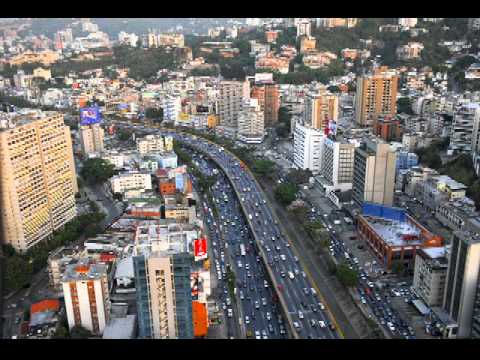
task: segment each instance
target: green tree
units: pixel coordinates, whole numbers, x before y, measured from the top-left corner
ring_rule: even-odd
[[[118,129],[116,133],[117,137],[120,141],[126,141],[130,139],[131,139],[132,133],[133,132],[123,129]]]
[[[55,333],[53,337],[55,339],[65,339],[70,337],[68,329],[65,326],[59,325],[57,328]]]
[[[288,181],[295,184],[299,185],[307,183],[309,180],[313,175],[311,171],[310,170],[296,169],[292,169],[286,176]]]
[[[147,108],[145,112],[145,116],[149,119],[151,119],[157,121],[163,121],[164,112],[163,114],[163,108]]]
[[[408,97],[402,97],[397,100],[397,113],[403,113],[407,114],[412,115],[414,114],[412,108],[411,103],[411,99]]]
[[[83,167],[81,171],[81,174],[88,184],[99,184],[103,183],[113,176],[116,173],[114,165],[107,161],[99,158],[95,158],[91,159],[88,159],[83,163]]]
[[[92,337],[93,335],[91,332],[83,327],[76,325],[70,330],[70,337],[73,339],[87,339]]]
[[[8,291],[12,291],[17,290],[21,288],[30,283],[32,274],[32,265],[20,255],[13,255],[13,256],[6,258],[5,275],[4,279],[5,281],[5,289]]]
[[[269,160],[261,159],[259,160],[255,160],[253,163],[252,170],[256,173],[262,176],[264,176],[271,177],[274,171],[276,166],[274,162],[273,162]]]
[[[358,281],[358,276],[357,272],[349,268],[347,264],[345,263],[341,263],[341,264],[337,266],[336,274],[339,280],[344,286],[348,287],[352,287],[356,285]]]
[[[293,202],[296,198],[296,194],[298,190],[296,185],[289,182],[285,182],[280,185],[277,186],[275,190],[275,197],[282,205],[286,206]]]

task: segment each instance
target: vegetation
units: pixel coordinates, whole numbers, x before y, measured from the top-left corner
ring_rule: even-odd
[[[116,173],[115,166],[109,162],[103,159],[97,158],[92,158],[84,161],[82,170],[81,171],[81,175],[86,181],[90,185],[103,183],[113,176]]]
[[[271,177],[275,171],[276,165],[275,163],[269,160],[261,159],[257,160],[254,160],[252,166],[252,170],[257,174],[262,176]]]
[[[124,129],[118,129],[116,132],[117,138],[121,141],[128,141],[132,136],[132,131]]]
[[[87,339],[93,337],[93,334],[88,330],[78,325],[75,325],[70,331],[70,338],[75,339]]]
[[[336,271],[336,275],[341,283],[345,286],[347,287],[351,287],[356,286],[356,285],[358,281],[358,276],[357,272],[353,270],[348,267],[348,264],[344,263],[342,263],[337,266]]]
[[[449,139],[435,141],[428,147],[416,149],[416,153],[419,158],[419,162],[429,167],[434,169],[438,169],[441,167],[442,163],[440,156],[440,153],[445,151],[448,146]]]
[[[402,97],[397,100],[397,113],[404,113],[409,115],[413,115],[414,114],[412,109],[411,100],[409,97]]]
[[[286,176],[288,181],[297,185],[308,183],[309,180],[313,175],[310,170],[296,169],[292,169]]]
[[[219,75],[219,71],[217,67],[212,67],[210,68],[195,68],[190,71],[189,75],[192,76],[217,76]]]
[[[287,206],[293,202],[296,198],[296,194],[298,190],[297,186],[296,185],[289,182],[286,182],[276,187],[275,192],[275,197],[282,205]]]
[[[163,113],[163,108],[151,108],[151,107],[146,109],[145,114],[146,118],[154,120],[159,122],[163,121],[164,111]]]
[[[45,267],[49,254],[54,249],[71,244],[82,236],[89,236],[89,234],[93,234],[92,229],[101,230],[100,223],[105,219],[105,214],[101,212],[96,209],[92,209],[89,213],[81,215],[77,217],[68,223],[60,230],[55,232],[51,238],[36,245],[23,254],[18,254],[11,245],[3,245],[3,252],[6,257],[5,282],[5,291],[8,292],[14,291],[29,285],[33,275]]]
[[[81,73],[89,70],[98,69],[103,69],[114,64],[114,59],[111,57],[106,57],[96,60],[88,60],[78,61],[70,60],[62,62],[58,62],[52,65],[51,69],[52,77],[59,77],[68,75],[71,72]]]

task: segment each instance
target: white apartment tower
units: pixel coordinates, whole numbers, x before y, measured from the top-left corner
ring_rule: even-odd
[[[336,141],[332,138],[326,137],[323,142],[322,163],[321,175],[325,181],[325,186],[326,190],[331,191],[337,190],[344,191],[348,190],[352,188],[354,162],[355,144],[344,141]]]
[[[294,136],[294,163],[295,167],[305,170],[308,169],[314,174],[318,174],[321,172],[322,156],[322,149],[324,136],[323,132],[303,125],[296,122]]]
[[[238,118],[239,114],[242,109],[243,94],[245,93],[245,84],[241,81],[220,81],[219,87],[218,112],[220,124],[222,126],[233,128],[237,128],[238,124]]]
[[[257,99],[249,99],[245,101],[245,102],[242,110],[239,115],[238,120],[238,131],[237,135],[239,140],[248,143],[262,143],[264,136],[264,112],[261,107]]]
[[[62,281],[62,285],[69,328],[71,329],[75,326],[80,326],[90,331],[96,335],[101,335],[109,319],[110,309],[109,289],[107,275],[107,269],[106,265],[100,264],[90,264],[87,259],[75,264],[67,266]]]

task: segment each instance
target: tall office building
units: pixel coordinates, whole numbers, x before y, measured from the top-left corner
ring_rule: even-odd
[[[219,85],[218,113],[219,117],[220,125],[232,128],[237,128],[238,122],[238,116],[242,108],[242,102],[245,84],[241,81],[221,81]]]
[[[100,264],[91,264],[87,258],[76,264],[68,265],[65,270],[62,280],[62,285],[68,323],[70,329],[76,326],[80,326],[90,331],[94,334],[98,335],[102,334],[110,315],[110,307],[109,290],[106,265]]]
[[[262,110],[258,100],[256,99],[249,99],[244,102],[243,108],[239,115],[238,120],[238,140],[248,143],[261,143],[263,140],[265,132],[264,131],[265,126],[264,121],[264,113]]]
[[[378,117],[392,117],[396,115],[397,107],[397,92],[399,77],[394,71],[389,71],[387,67],[381,67],[374,70],[374,74],[364,75],[358,78],[355,101],[355,112],[356,122],[360,125],[365,126],[372,125]]]
[[[355,149],[352,194],[353,200],[360,205],[364,202],[370,202],[389,206],[393,205],[395,179],[396,161],[396,154],[389,144],[369,139],[365,142]]]
[[[150,254],[144,254],[134,257],[134,264],[136,284],[139,333],[139,338],[168,339],[188,339],[193,338],[192,303],[190,282],[191,264],[191,255],[187,253],[180,253],[173,250],[169,250]]]
[[[88,155],[90,154],[99,153],[103,151],[104,147],[104,131],[100,124],[91,124],[93,125],[80,126],[80,137],[82,149],[84,153]]]
[[[44,114],[39,118],[17,120],[0,129],[0,212],[2,220],[1,237],[2,242],[10,244],[18,251],[25,251],[46,238],[76,216],[75,195],[78,190],[74,164],[70,130],[64,123],[62,114],[50,112]]]
[[[475,300],[478,299],[478,284],[480,265],[480,228],[477,226],[472,227],[470,224],[465,231],[455,231],[452,237],[447,275],[443,303],[443,307],[449,315],[458,325],[457,337],[470,337],[473,325],[475,335],[480,332],[478,312],[474,318],[474,310],[480,310],[480,308],[475,306]]]
[[[352,186],[354,163],[355,144],[342,140],[336,140],[331,136],[325,138],[323,144],[321,174],[325,183],[324,187],[329,190],[339,190],[343,191],[350,190]]]
[[[294,137],[294,165],[299,169],[307,170],[308,169],[314,174],[319,174],[321,170],[322,160],[322,149],[324,138],[323,132],[301,124],[296,122],[295,126]]]
[[[272,83],[260,83],[253,85],[251,93],[251,98],[257,99],[259,104],[261,108],[264,113],[264,117],[265,127],[270,127],[275,125],[278,121],[278,116],[280,104],[279,88],[278,84]]]
[[[338,113],[339,103],[338,96],[331,93],[322,88],[319,92],[309,92],[305,98],[304,124],[310,126],[315,129],[322,130],[327,127],[330,120],[338,121]]]

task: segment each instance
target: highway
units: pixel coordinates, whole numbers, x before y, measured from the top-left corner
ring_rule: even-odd
[[[211,189],[218,218],[213,215],[212,205],[204,201],[202,205],[211,237],[211,243],[213,247],[213,260],[216,270],[217,278],[223,289],[221,297],[222,307],[226,315],[229,333],[235,328],[235,322],[241,323],[245,330],[257,339],[282,338],[286,336],[286,330],[283,324],[283,318],[279,317],[275,293],[272,289],[262,262],[257,254],[254,244],[254,240],[250,232],[233,189],[224,174],[217,171],[217,182]],[[230,297],[226,279],[228,267],[235,273],[237,291],[235,300],[239,305],[239,313],[232,309],[233,301]],[[214,174],[215,164],[202,158],[201,155],[194,155],[193,158],[197,166],[205,175],[210,176]],[[241,254],[240,245],[244,246],[245,251],[244,255]],[[233,313],[237,316],[229,316],[229,312]],[[239,316],[242,321],[237,321]]]
[[[327,339],[338,338],[337,333],[325,310],[325,306],[318,299],[316,292],[290,247],[290,243],[286,237],[266,201],[265,196],[249,172],[243,169],[238,160],[220,146],[201,138],[195,138],[189,135],[172,132],[163,132],[164,135],[171,135],[177,140],[188,146],[207,154],[226,171],[228,177],[240,195],[240,199],[248,214],[251,231],[255,232],[255,237],[260,240],[262,251],[266,256],[266,261],[272,272],[275,281],[278,285],[277,291],[281,293],[297,335],[302,338],[323,338]]]

